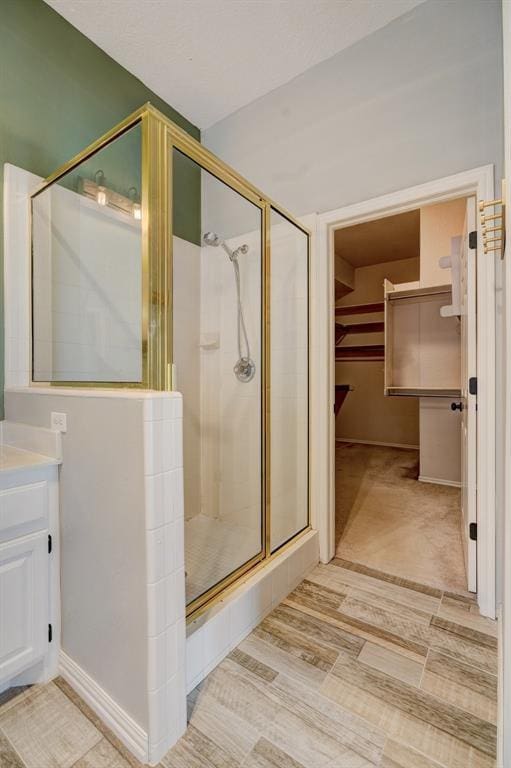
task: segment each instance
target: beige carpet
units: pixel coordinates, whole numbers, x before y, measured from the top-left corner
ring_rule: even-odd
[[[445,590],[458,592],[466,590],[466,580],[460,530],[460,492],[457,488],[422,483],[417,480],[419,451],[338,442],[336,450],[336,552],[338,557],[360,563],[382,571]]]

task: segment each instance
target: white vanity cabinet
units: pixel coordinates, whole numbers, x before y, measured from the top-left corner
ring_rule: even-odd
[[[0,552],[0,690],[16,685],[47,681],[55,675],[57,670],[60,627],[60,610],[58,544],[58,461],[4,446],[0,446]]]

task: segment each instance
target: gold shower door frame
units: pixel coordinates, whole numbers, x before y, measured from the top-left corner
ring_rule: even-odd
[[[138,382],[33,382],[33,386],[71,386],[84,387],[137,388],[172,391],[173,331],[172,286],[173,263],[172,168],[173,149],[179,151],[260,209],[262,225],[262,394],[261,413],[262,435],[262,539],[260,552],[197,598],[187,606],[187,617],[195,617],[225,595],[227,589],[236,586],[242,577],[252,575],[311,529],[310,514],[310,421],[308,417],[308,524],[272,553],[270,539],[271,528],[270,399],[271,318],[270,313],[270,216],[273,209],[307,236],[308,302],[308,399],[310,404],[310,232],[288,212],[272,201],[239,174],[148,103],[143,106],[48,177],[30,198],[35,197],[66,174],[138,124],[142,127],[142,182],[141,197],[142,221],[142,380]]]

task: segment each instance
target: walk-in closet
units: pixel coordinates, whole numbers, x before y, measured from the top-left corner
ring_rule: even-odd
[[[474,199],[459,198],[340,228],[334,234],[335,261],[336,507],[336,556],[407,579],[454,591],[475,590],[475,557],[471,533],[475,420],[460,385],[475,357],[475,278],[470,257],[469,234],[475,214]]]

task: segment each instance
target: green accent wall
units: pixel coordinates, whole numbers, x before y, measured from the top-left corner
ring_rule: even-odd
[[[45,177],[135,110],[148,101],[195,138],[200,140],[200,131],[169,105],[160,99],[139,80],[118,64],[41,0],[0,0],[0,315],[0,419],[3,414],[3,384],[4,362],[3,325],[3,199],[3,168],[5,163],[10,163]],[[188,191],[187,205],[181,206],[177,235],[197,243],[200,230],[200,176],[196,174],[184,180],[180,188]]]

